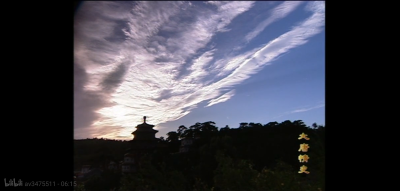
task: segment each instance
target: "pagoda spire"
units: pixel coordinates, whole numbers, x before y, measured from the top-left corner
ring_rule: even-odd
[[[146,123],[146,116],[143,117],[144,123]]]

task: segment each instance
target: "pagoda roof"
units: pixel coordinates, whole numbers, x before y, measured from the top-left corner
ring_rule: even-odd
[[[158,131],[159,130],[151,129],[138,129],[133,132],[132,133],[133,135],[139,132],[140,133],[144,132],[148,132],[157,133]]]
[[[137,132],[149,132],[156,133],[159,131],[152,128],[156,125],[148,124],[145,122],[143,123],[136,126],[136,130],[133,132],[131,133],[134,134]]]
[[[141,128],[146,127],[144,128],[148,127],[146,128],[151,128],[155,126],[156,125],[148,124],[145,122],[141,124],[139,124],[135,127],[137,128]]]
[[[154,134],[158,132],[159,131],[152,128],[156,125],[154,125],[146,123],[146,116],[144,116],[143,119],[143,123],[136,126],[136,130],[130,134],[137,135],[143,133],[145,134],[150,133],[154,133]]]

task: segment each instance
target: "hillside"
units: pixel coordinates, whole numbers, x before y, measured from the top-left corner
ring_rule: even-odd
[[[280,123],[272,122],[267,124],[253,123],[241,123],[238,128],[218,127],[212,121],[201,123],[197,123],[189,127],[181,126],[175,131],[168,132],[166,139],[159,139],[169,146],[164,149],[158,150],[142,160],[137,176],[126,176],[116,179],[117,174],[105,174],[100,177],[94,178],[83,185],[86,190],[109,190],[115,188],[120,191],[127,190],[142,190],[149,187],[159,190],[213,190],[291,190],[295,191],[306,190],[324,190],[325,170],[325,127],[313,123],[311,127],[304,124],[301,120],[293,121],[288,120]],[[78,168],[83,164],[98,165],[109,159],[121,160],[126,150],[129,146],[129,142],[94,139],[75,141],[75,164]],[[306,142],[311,146],[307,154],[311,159],[306,164],[311,174],[303,176],[298,173],[300,165],[299,160],[299,144]],[[178,153],[181,139],[190,138],[196,139],[188,153]],[[311,139],[306,141],[297,139],[303,132]]]
[[[81,140],[74,140],[74,170],[80,170],[82,165],[92,165],[97,166],[101,165],[104,161],[111,160],[120,161],[125,153],[129,146],[129,142],[127,141],[108,140],[104,139],[85,139]]]

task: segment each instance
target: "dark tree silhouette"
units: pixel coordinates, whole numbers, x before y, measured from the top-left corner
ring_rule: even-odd
[[[287,120],[280,123],[272,122],[265,124],[250,122],[241,122],[237,128],[224,127],[219,129],[213,121],[198,122],[188,128],[182,125],[178,127],[176,131],[167,132],[167,138],[159,137],[159,143],[168,145],[166,149],[160,149],[150,154],[148,159],[144,160],[135,176],[124,176],[113,178],[109,175],[103,173],[100,177],[93,177],[85,186],[86,190],[108,190],[115,186],[118,181],[120,190],[189,190],[206,191],[251,190],[324,190],[325,182],[325,126],[314,124],[310,127],[300,120],[291,121]],[[84,164],[101,164],[106,160],[121,160],[129,145],[128,141],[117,141],[97,139],[75,140],[75,164],[78,168]],[[298,158],[298,149],[301,142],[298,138],[301,133],[305,133],[311,139],[306,142],[311,146],[307,154],[310,158],[306,165],[311,174],[304,176],[298,173],[300,164]],[[194,141],[187,152],[178,152],[182,142],[186,137]]]

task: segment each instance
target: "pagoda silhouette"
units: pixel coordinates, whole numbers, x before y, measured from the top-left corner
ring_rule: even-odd
[[[131,134],[135,137],[130,141],[131,147],[126,151],[128,152],[124,155],[124,159],[122,163],[122,172],[125,173],[129,173],[134,172],[136,171],[138,167],[138,163],[142,157],[146,154],[150,153],[156,149],[158,140],[155,136],[155,134],[159,131],[154,129],[153,130],[154,125],[148,124],[146,122],[146,116],[144,116],[143,119],[143,123],[136,126],[136,130]]]

